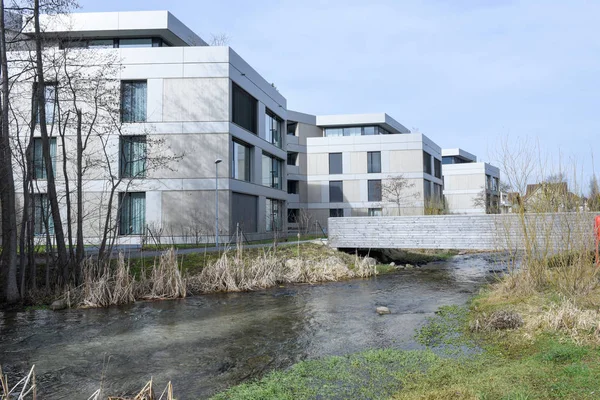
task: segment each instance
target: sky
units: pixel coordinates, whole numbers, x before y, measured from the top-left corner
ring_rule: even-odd
[[[168,10],[205,40],[216,34],[228,34],[232,48],[287,98],[288,109],[314,114],[337,114],[385,112],[408,128],[425,134],[443,148],[461,148],[477,155],[480,161],[496,161],[500,141],[538,143],[550,165],[575,167],[580,180],[587,180],[600,165],[600,1],[565,0],[455,0],[287,1],[121,0],[80,0],[81,12],[106,11]],[[595,148],[597,161],[591,162]]]

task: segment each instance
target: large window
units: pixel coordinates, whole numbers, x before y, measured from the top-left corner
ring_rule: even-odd
[[[46,123],[51,124],[54,122],[54,116],[57,103],[57,82],[49,82],[44,84],[45,114],[45,119]],[[40,123],[40,114],[39,105],[37,99],[37,93],[34,102],[36,104],[35,111],[35,117],[36,123]],[[34,91],[37,89],[37,85],[34,85]]]
[[[425,201],[429,201],[430,200],[432,196],[431,181],[428,180],[424,180],[424,192],[423,190],[424,195],[424,199]]]
[[[290,179],[287,180],[288,192],[290,194],[299,194],[299,181],[297,180],[288,180]]]
[[[258,104],[256,99],[236,84],[234,82],[232,92],[233,101],[232,112],[232,119],[234,123],[247,130],[255,134],[257,133],[257,122]]]
[[[297,223],[299,220],[299,209],[288,209],[288,223]]]
[[[327,137],[352,136],[377,135],[390,134],[390,132],[383,128],[378,126],[359,126],[357,127],[328,128],[324,128],[324,136]]]
[[[437,178],[441,179],[442,177],[442,165],[440,160],[436,158],[434,158],[434,176]]]
[[[474,161],[470,160],[466,160],[462,158],[453,156],[443,156],[442,159],[442,163],[445,165],[452,164],[471,163]]]
[[[251,181],[251,148],[248,146],[233,140],[233,146],[232,169],[231,167],[232,174],[232,178],[247,181]]]
[[[329,156],[329,174],[342,174],[343,172],[342,161],[342,153],[330,153]]]
[[[382,209],[380,208],[369,208],[368,211],[368,216],[382,216]]]
[[[135,38],[131,39],[119,39],[118,46],[118,47],[123,48],[130,48],[149,47],[153,47],[153,43],[152,38]]]
[[[267,109],[265,115],[265,137],[267,141],[271,143],[280,148],[282,147],[282,131],[281,133],[282,120],[271,111]]]
[[[377,202],[382,200],[381,180],[368,180],[368,201],[371,202]]]
[[[287,155],[287,165],[292,166],[296,166],[297,164],[298,157],[298,153],[296,152],[288,152]]]
[[[45,161],[43,155],[42,138],[34,138],[33,141],[33,179],[44,180],[48,178],[47,173]],[[56,138],[49,138],[50,148],[50,157],[51,161],[52,171],[56,171],[56,150],[57,142]]]
[[[432,175],[432,156],[428,153],[424,151],[423,152],[423,169],[424,173],[426,173],[430,175]]]
[[[72,48],[88,48],[95,49],[118,48],[159,47],[169,46],[168,43],[157,37],[151,38],[116,38],[98,39],[84,40],[80,39],[72,40],[64,40],[60,41],[59,46],[61,49]]]
[[[344,215],[344,210],[340,208],[336,209],[330,209],[330,213],[329,216],[332,217],[343,217]]]
[[[44,235],[47,233],[51,235],[54,234],[54,226],[53,219],[51,216],[49,199],[47,194],[33,194],[33,201],[34,235]]]
[[[283,226],[282,214],[283,216],[283,201],[274,199],[266,198],[266,232],[275,231],[280,231]]]
[[[126,123],[141,122],[146,122],[147,98],[147,81],[122,81],[122,93],[121,114],[122,122]]]
[[[333,203],[334,202],[343,202],[343,181],[330,181],[329,184],[329,202]]]
[[[282,167],[283,161],[268,154],[262,154],[262,185],[278,189],[282,189]]]
[[[232,215],[231,219],[232,227],[232,232],[235,232],[238,227],[242,232],[249,233],[257,232],[258,198],[257,196],[233,192],[232,193]]]
[[[381,173],[381,152],[377,151],[378,152],[368,152],[367,155],[367,172],[370,173]]]
[[[145,193],[141,192],[135,193],[121,193],[120,202],[119,235],[141,235],[144,233],[145,225],[145,216],[146,210],[145,197]]]
[[[120,136],[120,173],[122,178],[144,178],[146,174],[147,144],[145,135],[140,135],[136,136]]]
[[[296,122],[288,122],[287,127],[287,135],[294,136],[296,135],[296,130],[298,126],[298,123]]]
[[[434,183],[433,184],[433,198],[438,201],[441,201],[443,197],[442,194],[442,186],[438,184]]]

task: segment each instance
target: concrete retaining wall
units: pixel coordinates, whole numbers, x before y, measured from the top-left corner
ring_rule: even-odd
[[[460,249],[483,250],[525,250],[526,237],[537,251],[560,251],[583,247],[592,249],[594,244],[593,231],[595,213],[555,213],[553,214],[526,214],[523,218],[516,214],[492,215],[459,215],[384,217],[359,217],[329,218],[328,223],[330,246],[338,248],[391,248],[414,249]]]

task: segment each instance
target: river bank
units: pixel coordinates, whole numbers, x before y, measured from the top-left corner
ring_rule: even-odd
[[[122,256],[112,261],[109,267],[98,266],[91,260],[85,260],[83,267],[83,284],[77,287],[70,287],[58,292],[49,293],[42,290],[29,294],[25,303],[9,308],[16,311],[22,307],[32,309],[49,307],[55,309],[78,307],[104,307],[130,303],[140,300],[163,300],[219,292],[253,291],[290,283],[321,283],[368,277],[392,272],[400,269],[417,267],[429,262],[446,260],[457,253],[452,251],[391,251],[391,255],[375,253],[373,259],[368,252],[353,254],[330,248],[319,241],[311,243],[259,248],[233,247],[220,252],[202,252],[178,254],[176,249],[165,250],[158,256],[146,256],[142,253],[132,259]]]
[[[463,307],[442,307],[414,336],[425,349],[409,351],[387,348],[356,353],[345,357],[331,357],[300,363],[285,371],[274,372],[259,381],[243,384],[215,396],[216,400],[257,398],[268,399],[354,398],[429,399],[596,399],[600,397],[600,293],[597,270],[589,256],[583,255],[577,258],[560,256],[544,260],[545,268],[538,266],[504,276],[500,281],[485,287]]]
[[[169,301],[146,301],[105,308],[64,310],[59,312],[40,310],[0,313],[0,358],[3,369],[13,377],[23,376],[35,363],[38,392],[43,399],[87,398],[101,386],[106,395],[136,394],[152,376],[158,389],[172,381],[176,399],[207,398],[235,385],[260,378],[271,371],[284,370],[299,362],[355,353],[375,348],[414,350],[422,347],[414,338],[414,333],[440,306],[464,303],[490,276],[493,261],[484,255],[465,255],[413,268],[364,279],[353,279],[316,285],[286,284],[259,291],[208,294]],[[392,313],[380,317],[374,310],[379,306],[387,306]]]

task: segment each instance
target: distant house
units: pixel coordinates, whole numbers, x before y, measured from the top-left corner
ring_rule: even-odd
[[[581,197],[569,191],[567,182],[542,182],[540,183],[527,185],[526,193],[522,200],[526,212],[557,212],[576,211],[580,206],[582,201]]]

